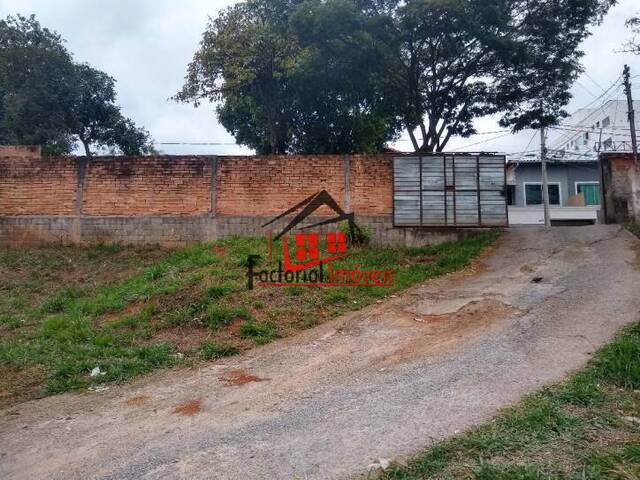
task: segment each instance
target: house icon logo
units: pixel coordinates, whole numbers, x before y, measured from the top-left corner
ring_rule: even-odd
[[[294,215],[281,231],[274,236],[273,230],[269,230],[269,261],[273,260],[274,243],[282,239],[283,260],[278,262],[278,269],[255,271],[256,262],[260,257],[256,255],[249,255],[247,263],[248,288],[252,290],[255,286],[268,287],[300,286],[305,287],[335,287],[364,285],[371,286],[389,286],[393,284],[393,270],[387,272],[377,271],[360,271],[356,265],[354,270],[346,270],[334,269],[332,264],[349,256],[350,241],[359,233],[354,214],[345,212],[326,190],[322,190],[297,204],[264,224],[263,228],[271,227],[279,221]],[[324,206],[335,214],[327,219],[305,226],[304,222]],[[346,232],[339,228],[322,235],[312,229],[333,225],[346,225]],[[299,233],[289,235],[295,228]]]
[[[273,254],[273,242],[283,238],[284,268],[285,272],[291,271],[296,272],[313,268],[343,258],[347,256],[347,236],[343,231],[331,232],[326,235],[327,256],[321,257],[320,252],[320,233],[299,233],[295,235],[295,256],[291,256],[287,234],[324,206],[332,210],[337,216],[299,229],[305,231],[328,225],[335,224],[347,223],[350,234],[349,238],[353,238],[355,228],[354,213],[345,213],[342,209],[325,189],[309,197],[285,212],[263,225],[266,228],[281,219],[298,212],[292,220],[286,225],[282,231],[275,236],[270,231],[270,259]]]

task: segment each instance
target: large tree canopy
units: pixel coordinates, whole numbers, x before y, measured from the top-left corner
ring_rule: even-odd
[[[483,115],[501,113],[501,125],[517,130],[553,124],[566,114],[563,109],[570,99],[569,88],[580,71],[581,43],[588,35],[590,26],[599,22],[616,0],[307,0],[247,0],[227,9],[210,22],[188,71],[184,87],[175,98],[196,103],[206,99],[216,102],[220,120],[239,142],[264,153],[289,152],[325,153],[379,150],[403,128],[408,131],[416,151],[442,151],[453,135],[466,137],[475,133],[472,120]]]
[[[86,155],[90,156],[96,150],[107,148],[117,153],[139,154],[152,152],[152,144],[148,133],[123,116],[116,103],[115,82],[110,76],[85,64],[75,63],[59,35],[41,26],[34,17],[10,16],[0,22],[0,143],[42,145],[45,154],[67,154],[72,152],[78,142],[82,144]]]

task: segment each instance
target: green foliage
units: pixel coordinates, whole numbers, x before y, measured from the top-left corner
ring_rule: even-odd
[[[198,105],[204,99],[219,102],[218,119],[234,136],[237,142],[253,148],[259,153],[281,153],[292,152],[325,153],[376,152],[381,150],[386,142],[396,137],[399,125],[390,99],[382,94],[382,71],[371,69],[378,64],[385,46],[375,42],[365,28],[366,20],[358,16],[355,7],[349,2],[331,2],[325,5],[295,1],[248,0],[227,8],[211,21],[203,35],[201,45],[188,69],[184,87],[174,98]]]
[[[208,306],[206,314],[202,320],[204,324],[213,329],[219,329],[231,323],[235,318],[250,318],[249,312],[243,307],[232,308],[225,305],[215,303]]]
[[[252,320],[248,320],[240,327],[240,335],[244,338],[252,338],[256,344],[262,345],[272,342],[278,335],[276,326],[270,323],[258,323]]]
[[[143,129],[137,128],[133,122],[122,115],[120,109],[115,103],[116,99],[115,80],[104,72],[97,70],[86,64],[75,64],[72,88],[73,96],[69,106],[71,110],[71,131],[82,144],[87,156],[92,156],[91,146],[97,149],[107,147],[114,148],[127,155],[136,155],[152,153],[153,149],[149,134]]]
[[[67,102],[72,92],[73,65],[71,57],[59,35],[41,26],[34,17],[10,16],[0,21],[0,99],[2,103],[0,109],[0,139],[3,143],[16,144],[42,145],[45,153],[56,154],[67,153],[71,150],[73,142],[72,135],[67,126],[70,119]]]
[[[6,314],[2,314],[1,316],[0,314],[0,326],[4,326],[9,329],[12,330],[19,328],[22,324],[22,322],[17,318],[11,315]]]
[[[203,344],[199,352],[200,357],[205,360],[210,360],[235,355],[239,353],[238,349],[232,346],[226,345],[222,345],[215,343],[208,342]]]
[[[465,265],[495,239],[499,232],[487,232],[455,243],[416,249],[359,246],[352,249],[349,256],[336,264],[337,268],[353,269],[357,264],[361,268],[394,269],[395,286],[387,288],[302,288],[246,290],[246,259],[249,254],[260,254],[263,262],[267,262],[268,242],[264,239],[236,237],[223,240],[213,245],[199,245],[171,252],[109,245],[88,248],[66,247],[0,250],[0,268],[7,273],[4,285],[5,295],[0,296],[0,368],[27,369],[35,367],[43,370],[44,393],[54,393],[120,380],[195,358],[214,358],[233,354],[236,348],[247,345],[240,338],[250,339],[255,344],[265,344],[284,334],[316,325],[347,311],[360,308],[417,283]],[[97,366],[106,374],[92,377],[88,374]],[[196,343],[179,341],[193,334],[198,335]],[[260,266],[272,269],[275,263]],[[5,388],[0,377],[0,389]]]
[[[343,222],[340,226],[340,231],[346,234],[349,243],[355,245],[362,245],[360,246],[368,245],[371,241],[371,231],[368,226],[363,226],[356,223],[353,224],[353,231],[349,226],[349,222]]]
[[[623,388],[640,389],[640,324],[631,329],[629,335],[623,337],[605,348],[596,363],[596,371],[599,376],[606,379],[616,385]]]
[[[415,151],[442,151],[454,135],[466,137],[474,134],[473,119],[502,112],[501,125],[515,129],[553,124],[566,115],[564,109],[570,98],[569,90],[580,71],[581,43],[589,34],[589,27],[599,22],[614,0],[578,0],[574,2],[457,0],[446,1],[398,0],[331,0],[285,1],[247,0],[222,11],[209,25],[187,73],[185,85],[175,98],[197,104],[204,99],[219,102],[218,117],[239,142],[264,153],[302,152],[311,153],[378,152],[404,128],[409,131]],[[421,139],[413,135],[418,129]]]
[[[119,153],[132,154],[152,153],[153,147],[148,133],[123,116],[115,102],[116,95],[114,78],[85,64],[76,64],[64,44],[60,35],[41,26],[34,16],[28,17],[18,16],[0,20],[0,143],[42,145],[45,154],[67,154],[72,152],[77,141],[83,144],[87,157],[92,154],[91,147],[98,149],[109,148]]]
[[[640,238],[640,223],[630,223],[626,225],[626,227],[629,231],[635,235]]]

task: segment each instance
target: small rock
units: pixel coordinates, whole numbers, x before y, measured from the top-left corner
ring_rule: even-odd
[[[93,386],[88,388],[89,391],[96,392],[96,393],[103,392],[109,389],[109,387],[107,386]]]
[[[103,376],[106,375],[106,372],[101,371],[100,367],[96,367],[94,368],[93,368],[90,374],[91,377]]]
[[[371,471],[376,471],[380,470],[384,471],[388,469],[391,464],[391,461],[387,459],[381,458],[368,466],[368,470]]]
[[[640,425],[640,418],[631,416],[626,416],[628,417],[624,417],[624,420],[630,423],[632,423],[636,425]]]

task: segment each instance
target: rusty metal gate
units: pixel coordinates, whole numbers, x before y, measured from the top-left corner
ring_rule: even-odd
[[[506,195],[506,168],[504,156],[488,155],[436,154],[413,157],[395,157],[393,164],[393,178],[394,226],[453,227],[488,227],[508,225],[508,215]]]

